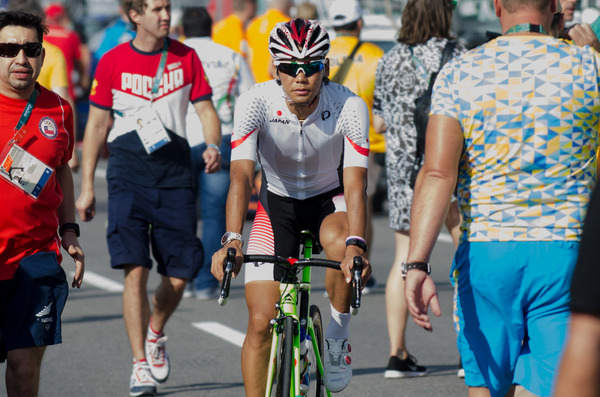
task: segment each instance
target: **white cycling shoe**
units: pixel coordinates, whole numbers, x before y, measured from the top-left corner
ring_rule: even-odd
[[[346,388],[350,382],[352,375],[351,357],[350,356],[351,348],[347,338],[326,338],[324,372],[324,383],[328,390],[332,392],[339,392]]]

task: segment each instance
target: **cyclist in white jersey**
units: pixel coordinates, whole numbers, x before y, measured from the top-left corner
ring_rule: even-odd
[[[332,392],[342,391],[348,384],[352,374],[348,340],[351,268],[353,256],[362,256],[364,261],[363,282],[368,279],[372,269],[364,257],[367,247],[364,239],[366,224],[366,187],[369,144],[368,139],[369,123],[368,108],[363,100],[344,87],[328,81],[328,64],[329,36],[320,22],[298,19],[277,25],[270,34],[269,49],[274,59],[277,79],[256,85],[240,97],[236,105],[232,140],[231,185],[227,202],[227,233],[222,237],[223,248],[213,256],[212,272],[220,280],[223,275],[223,261],[228,247],[237,249],[238,273],[241,267],[243,239],[241,235],[251,191],[256,160],[261,164],[263,175],[258,210],[253,225],[247,250],[250,254],[274,254],[286,257],[298,257],[299,231],[310,228],[320,240],[328,259],[341,261],[343,272],[327,271],[325,283],[331,302],[332,319],[325,333],[325,384]],[[249,311],[249,324],[242,351],[242,371],[247,396],[264,396],[271,335],[269,322],[275,315],[275,304],[279,296],[278,282],[280,276],[273,266],[263,265],[258,267],[246,266],[246,299]]]

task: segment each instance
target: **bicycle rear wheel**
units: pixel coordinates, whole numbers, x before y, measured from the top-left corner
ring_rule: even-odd
[[[274,390],[271,394],[271,396],[280,397],[289,397],[292,395],[290,391],[291,387],[292,368],[294,363],[293,356],[293,336],[294,334],[293,317],[286,317],[284,321],[284,326],[281,337],[281,345],[279,350],[277,359],[278,365],[278,373]]]
[[[323,330],[321,314],[319,308],[315,305],[311,305],[309,313],[313,326],[316,344],[318,348],[318,353],[320,357],[320,361],[324,364],[324,355]],[[321,397],[326,396],[326,392],[323,375],[319,370],[316,364],[316,358],[313,359],[315,369],[316,381],[316,396]],[[317,352],[313,350],[313,355],[317,355]]]

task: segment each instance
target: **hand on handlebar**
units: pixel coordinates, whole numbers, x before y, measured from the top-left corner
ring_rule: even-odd
[[[226,261],[228,248],[234,248],[236,251],[236,265],[233,271],[233,277],[236,278],[241,269],[243,262],[243,256],[241,243],[237,241],[232,241],[232,242],[219,250],[212,256],[211,272],[217,280],[222,281],[224,274],[224,268]]]
[[[361,276],[362,282],[362,286],[366,285],[366,283],[370,277],[372,270],[369,261],[365,257],[363,252],[360,248],[351,245],[347,247],[346,251],[346,255],[344,259],[341,263],[341,269],[344,275],[345,280],[349,285],[352,281],[353,273],[352,271],[353,267],[353,261],[355,256],[361,257],[363,266]]]

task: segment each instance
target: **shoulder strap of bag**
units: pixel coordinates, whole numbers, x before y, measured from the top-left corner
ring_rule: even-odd
[[[437,72],[434,72],[431,77],[429,86],[432,88],[439,73],[443,67],[448,61],[452,59],[456,43],[455,41],[448,41],[446,45],[443,50],[441,58],[440,67]]]
[[[345,58],[344,61],[336,73],[331,79],[332,82],[340,84],[343,84],[346,78],[350,68],[353,62],[353,59],[356,53],[363,42],[359,40],[348,57]]]
[[[454,50],[456,46],[456,41],[448,41],[442,53],[440,65],[440,69],[438,70],[438,74],[439,72],[444,65],[453,57]]]
[[[428,75],[425,68],[423,64],[414,54],[412,45],[409,47],[412,57],[413,63],[422,75],[424,80],[427,81],[430,86],[433,86],[433,84],[437,75],[441,69],[453,56],[454,50],[456,46],[456,41],[448,41],[445,46],[442,52],[440,66],[438,71],[432,73],[431,76]]]

